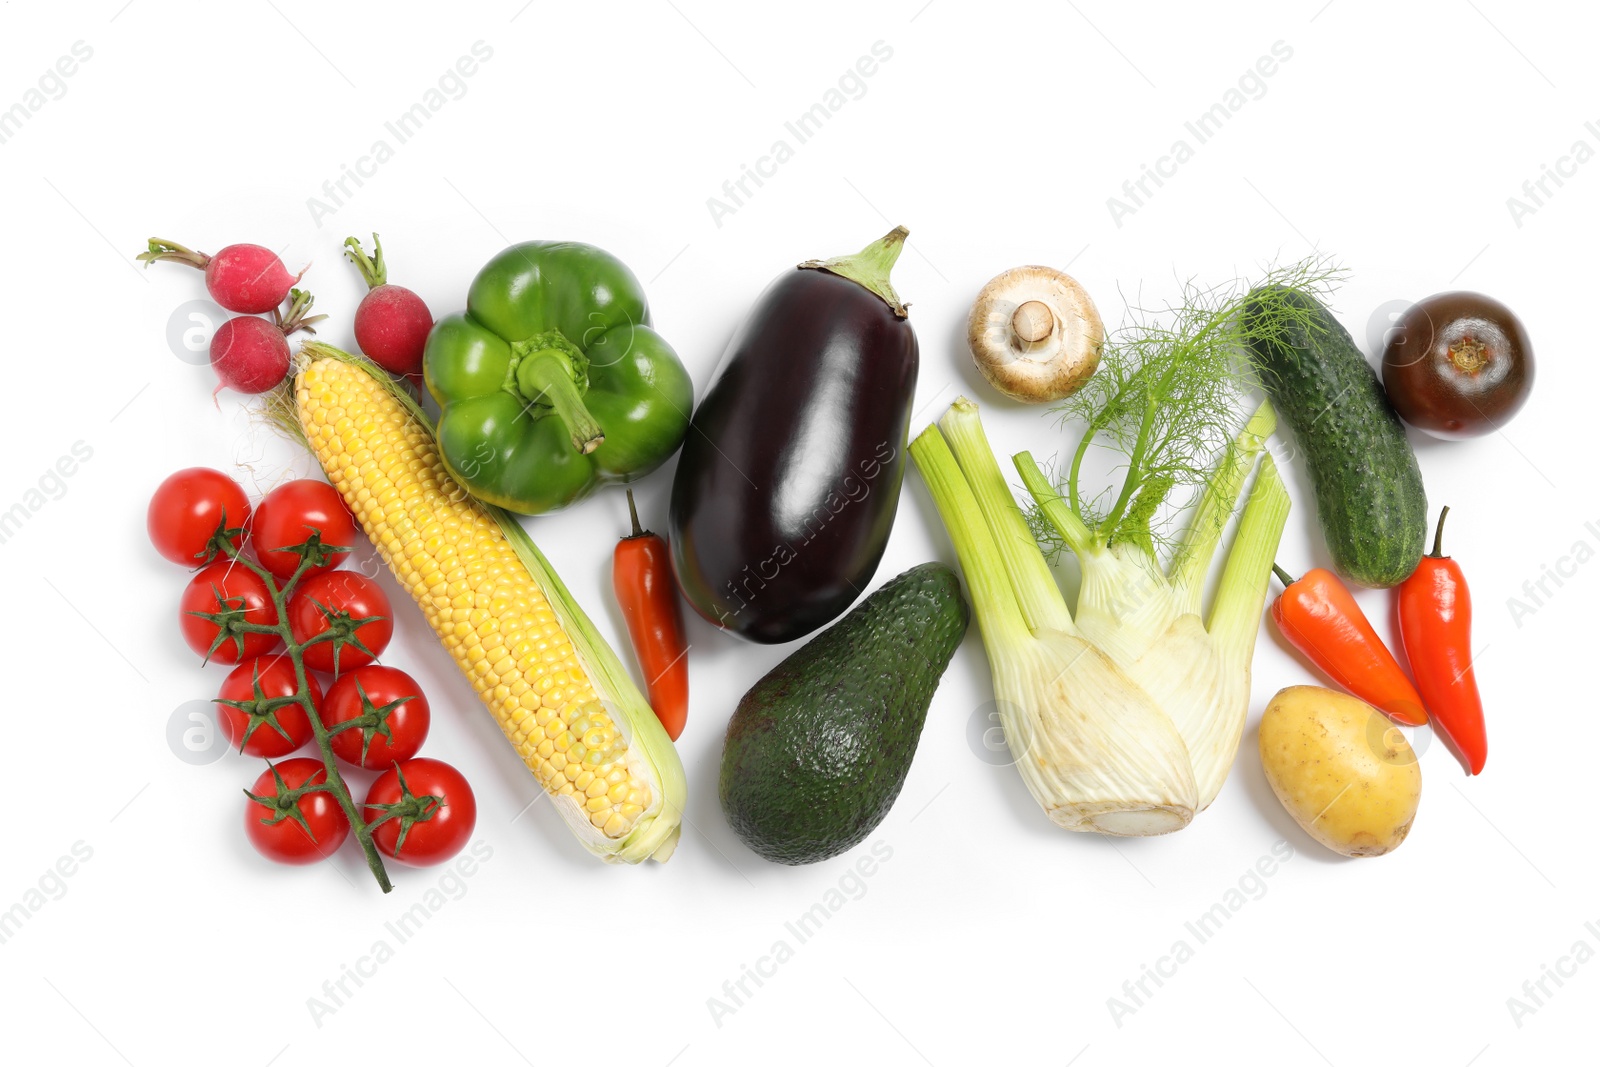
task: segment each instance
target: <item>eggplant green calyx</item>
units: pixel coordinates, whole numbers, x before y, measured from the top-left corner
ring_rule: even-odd
[[[588,358],[558,330],[550,330],[511,345],[511,359],[507,374],[507,389],[527,403],[552,410],[569,431],[574,448],[581,454],[591,454],[604,440],[604,433],[583,402],[582,397],[588,386]]]
[[[814,269],[826,271],[856,282],[876,295],[886,303],[897,318],[905,319],[908,315],[907,306],[902,303],[890,282],[890,274],[910,232],[903,226],[897,226],[882,238],[870,244],[859,253],[825,260],[810,260],[799,264],[799,269]]]

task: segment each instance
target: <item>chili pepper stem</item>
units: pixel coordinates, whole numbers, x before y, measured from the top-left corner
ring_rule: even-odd
[[[629,509],[632,528],[631,538],[642,537],[645,533],[642,527],[638,516],[636,504],[630,487],[626,492],[627,501]]]
[[[1275,562],[1272,565],[1272,571],[1286,589],[1297,581]]]
[[[311,725],[326,772],[326,790],[335,797],[365,855],[367,863],[383,892],[388,893],[393,887],[373,840],[371,828],[365,821],[339,771],[331,745],[331,733],[323,723],[311,701],[308,675],[303,660],[303,648],[327,636],[323,633],[304,643],[296,642],[288,621],[288,602],[296,586],[312,564],[310,554],[304,555],[294,573],[280,586],[274,576],[258,563],[250,559],[227,537],[222,537],[218,547],[234,563],[244,565],[265,582],[279,621],[270,627],[251,624],[251,631],[276,633],[282,640],[293,665],[298,689],[297,700]]]
[[[1448,506],[1443,505],[1436,529],[1435,538],[1430,558],[1444,558],[1442,551],[1442,534],[1446,518],[1450,510]]]

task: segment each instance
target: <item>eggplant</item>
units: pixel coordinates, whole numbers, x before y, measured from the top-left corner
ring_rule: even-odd
[[[900,226],[856,255],[801,264],[768,286],[728,345],[723,370],[694,413],[674,478],[669,521],[675,576],[684,598],[707,621],[757,643],[780,643],[800,638],[839,616],[868,586],[884,551],[893,524],[905,465],[906,443],[919,363],[918,341],[888,277],[908,232]]]

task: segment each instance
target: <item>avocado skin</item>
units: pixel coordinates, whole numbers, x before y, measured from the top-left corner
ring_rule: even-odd
[[[735,833],[755,852],[772,861],[792,865],[817,862],[845,852],[863,840],[887,814],[904,784],[934,692],[969,623],[970,613],[954,572],[942,563],[928,563],[910,569],[881,587],[836,624],[782,662],[746,692],[730,721],[724,745],[719,792],[723,812]]]

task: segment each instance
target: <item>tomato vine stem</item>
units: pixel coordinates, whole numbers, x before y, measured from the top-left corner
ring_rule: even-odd
[[[364,853],[368,866],[384,893],[389,893],[393,887],[373,839],[372,829],[363,817],[339,771],[330,738],[341,726],[330,731],[323,723],[310,697],[308,672],[303,660],[304,648],[332,638],[332,631],[326,631],[302,643],[295,640],[288,618],[288,602],[298,584],[313,564],[312,556],[317,550],[326,548],[336,552],[350,550],[321,545],[318,530],[302,545],[286,547],[285,551],[299,551],[300,561],[294,573],[282,582],[258,563],[244,555],[231,536],[235,531],[219,528],[212,538],[213,557],[221,553],[233,563],[244,565],[264,582],[276,611],[277,623],[270,625],[234,621],[230,627],[238,632],[269,633],[279,636],[293,665],[298,690],[297,700],[311,725],[326,774],[326,782],[316,791],[326,791],[335,797]]]

